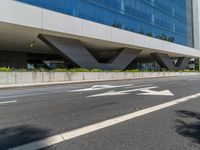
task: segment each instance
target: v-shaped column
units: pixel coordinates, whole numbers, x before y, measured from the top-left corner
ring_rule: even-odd
[[[55,50],[62,56],[68,60],[70,59],[73,62],[77,65],[83,68],[93,69],[96,68],[107,70],[114,70],[112,69],[124,70],[137,56],[141,51],[142,50],[136,50],[127,48],[123,49],[119,55],[113,60],[113,62],[107,64],[99,63],[86,48],[82,45],[80,41],[76,40],[53,36],[41,34],[37,37],[40,39],[49,46],[53,49]]]
[[[95,68],[99,65],[97,61],[83,45],[77,40],[72,39],[68,39],[60,37],[53,36],[41,34],[37,37],[40,39],[49,46],[53,49],[64,58],[68,60],[70,60],[77,65],[83,68],[87,68],[92,69],[90,68]]]
[[[111,64],[109,64],[111,69],[114,70],[125,70],[128,65],[141,53],[141,50],[135,50],[128,48],[124,48],[121,52]]]
[[[170,55],[159,53],[154,53],[150,54],[155,58],[153,59],[156,59],[158,63],[161,67],[166,69],[169,70],[183,70],[187,68],[191,58],[186,57],[182,57],[178,58],[178,60],[176,64],[173,64],[173,63],[170,57],[168,56]]]

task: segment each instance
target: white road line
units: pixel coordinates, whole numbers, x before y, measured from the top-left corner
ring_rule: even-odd
[[[15,100],[11,101],[8,101],[0,102],[0,105],[12,103],[17,103],[17,101]]]
[[[113,90],[111,91],[98,94],[87,96],[89,98],[96,97],[100,97],[105,96],[103,97],[108,96],[116,96],[131,94],[129,93],[134,92],[144,90],[152,89],[159,88],[158,86],[154,86],[150,87],[147,87],[135,89],[124,90],[122,91],[117,91]]]
[[[139,87],[144,87],[153,86],[153,84],[143,84],[145,85],[140,85],[129,87],[124,87],[124,89],[131,89]]]
[[[148,89],[144,89],[146,90],[140,90],[140,91],[145,93],[140,93],[136,95],[144,95],[151,96],[149,95],[154,96],[152,95],[157,96],[174,96],[174,95],[171,91],[167,90],[159,91],[155,91]]]
[[[196,94],[182,98],[168,102],[158,105],[151,107],[138,111],[124,115],[107,120],[97,123],[84,127],[70,131],[53,136],[37,141],[10,149],[11,150],[35,150],[50,146],[56,144],[75,138],[92,132],[118,124],[135,118],[154,112],[160,110],[167,108],[171,106],[175,105],[200,97],[200,93],[198,93]]]
[[[0,97],[0,100],[4,99],[15,98],[23,97],[36,96],[48,94],[50,93],[34,93],[32,94],[26,94],[18,95],[10,96],[6,96]]]
[[[199,80],[199,78],[196,78],[192,79],[188,79],[188,81],[195,81]]]

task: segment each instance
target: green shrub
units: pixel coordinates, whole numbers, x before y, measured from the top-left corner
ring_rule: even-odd
[[[91,72],[105,72],[103,70],[99,69],[92,69]]]
[[[41,72],[46,72],[50,71],[50,70],[43,68],[40,68],[36,69],[36,71]]]
[[[187,69],[183,70],[183,72],[195,72],[195,70],[192,70]]]
[[[21,68],[23,69],[15,69],[12,71],[19,72],[27,72],[29,70],[25,69]]]
[[[127,70],[124,72],[142,72],[138,69],[133,69],[131,70]]]
[[[90,70],[89,69],[81,68],[74,68],[72,69],[67,70],[70,72],[90,72]]]
[[[113,70],[110,72],[122,72],[122,70]]]
[[[7,67],[0,67],[0,72],[10,72],[14,70],[13,68]]]
[[[52,71],[56,72],[68,72],[68,69],[64,68],[57,68]]]

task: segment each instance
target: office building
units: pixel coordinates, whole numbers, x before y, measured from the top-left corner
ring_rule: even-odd
[[[97,68],[99,69],[110,70],[141,69],[142,70],[159,70],[163,69],[172,70],[182,70],[187,68],[191,58],[200,58],[200,4],[199,0],[0,0],[0,66],[7,66],[19,68],[25,68],[28,66],[56,68],[54,67],[78,67],[92,69]]]

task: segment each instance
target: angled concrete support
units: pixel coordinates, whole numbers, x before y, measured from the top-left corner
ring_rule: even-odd
[[[40,39],[45,43],[55,50],[61,55],[68,60],[69,59],[75,64],[83,68],[85,68],[92,69],[97,68],[105,70],[113,70],[115,69],[120,70],[124,70],[137,56],[142,51],[140,50],[136,50],[127,48],[123,49],[119,55],[111,62],[106,64],[102,63],[99,63],[92,55],[78,40],[70,39],[59,37],[41,34],[37,37]]]
[[[176,64],[176,68],[179,70],[183,70],[187,68],[191,59],[192,58],[184,57],[180,57],[177,62]]]
[[[157,53],[152,53],[151,55],[153,56],[156,61],[157,59],[158,64],[163,68],[167,69],[168,70],[182,70],[186,69],[190,61],[190,58],[186,57],[182,57],[178,58],[178,60],[176,64],[173,63],[171,59],[167,54]]]
[[[91,69],[95,68],[99,65],[97,61],[83,45],[77,40],[72,39],[68,39],[60,37],[45,35],[41,34],[37,37],[40,39],[49,46],[53,49],[56,50],[58,54],[59,54],[68,60],[70,60],[75,64],[83,68],[86,68]]]
[[[116,69],[121,70],[125,70],[128,65],[141,53],[141,50],[135,50],[127,48],[126,48],[121,51],[121,52],[116,58],[110,65],[111,69],[114,70]]]

